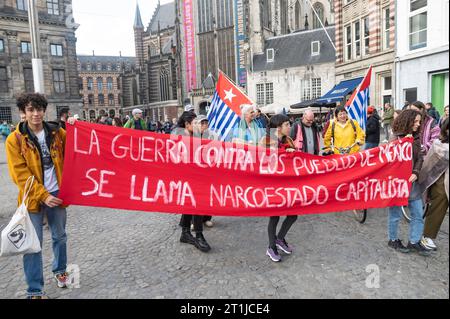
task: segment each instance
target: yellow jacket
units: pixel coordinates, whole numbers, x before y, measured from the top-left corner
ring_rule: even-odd
[[[30,131],[25,123],[20,123],[12,134],[9,135],[6,141],[6,149],[9,172],[13,182],[19,187],[18,204],[19,206],[22,202],[25,184],[29,176],[35,175],[35,180],[28,197],[28,211],[31,213],[36,213],[40,211],[41,205],[47,198],[50,195],[44,186],[43,175],[43,169],[40,152],[37,146],[30,135]],[[50,144],[49,148],[57,177],[58,185],[61,185],[64,157],[66,133],[57,123],[48,122],[44,122],[44,129],[46,133],[46,137]]]
[[[361,128],[358,122],[354,120],[349,119],[344,126],[343,126],[336,122],[335,126],[334,139],[334,153],[339,155],[339,147],[345,148],[350,146],[356,142],[354,141],[359,141],[362,146],[365,141],[365,132]],[[330,124],[324,138],[324,145],[327,149],[331,149],[331,144],[333,125],[334,120],[331,120]],[[356,145],[351,149],[350,154],[352,154],[360,151],[360,145]],[[356,131],[356,135],[354,129],[350,121],[352,121],[355,125]]]

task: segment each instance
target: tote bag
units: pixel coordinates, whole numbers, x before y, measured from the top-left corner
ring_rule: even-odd
[[[1,249],[0,256],[12,256],[16,255],[37,253],[41,251],[41,245],[35,229],[30,218],[27,208],[27,199],[34,182],[34,176],[30,176],[26,182],[25,187],[25,194],[21,205],[17,209],[11,220],[1,233]]]

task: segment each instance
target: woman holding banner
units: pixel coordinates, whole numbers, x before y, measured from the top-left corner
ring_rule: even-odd
[[[194,215],[181,215],[180,225],[182,228],[182,234],[180,238],[180,242],[194,245],[198,249],[203,252],[208,252],[211,248],[207,242],[203,235],[203,222],[204,216]],[[194,121],[197,117],[195,113],[187,111],[183,113],[179,119],[178,123],[178,127],[174,130],[172,134],[187,136],[193,137],[194,131]],[[191,221],[194,225],[194,230],[196,233],[196,237],[193,236],[190,231]]]
[[[414,137],[413,148],[413,167],[411,176],[409,182],[413,184],[408,203],[408,207],[412,216],[409,233],[409,242],[406,248],[398,237],[398,227],[402,214],[401,207],[398,206],[389,208],[388,225],[388,235],[389,239],[388,246],[403,253],[407,253],[411,251],[415,251],[424,256],[430,255],[430,250],[424,247],[420,242],[424,230],[422,193],[417,182],[423,164],[424,152],[421,145],[420,136],[420,129],[422,117],[421,113],[415,110],[410,109],[402,112],[395,120],[392,127],[393,133],[392,140],[399,139],[411,135]]]
[[[291,125],[289,119],[286,115],[279,114],[272,117],[268,126],[266,136],[262,138],[259,144],[264,147],[269,148],[276,149],[288,152],[293,152],[296,150],[293,141],[290,137]],[[276,231],[280,216],[274,216],[270,217],[268,228],[269,244],[266,254],[273,262],[281,262],[281,256],[278,251],[278,249],[289,255],[293,253],[293,248],[287,242],[285,238],[292,225],[293,225],[299,216],[293,215],[286,217],[277,236]]]

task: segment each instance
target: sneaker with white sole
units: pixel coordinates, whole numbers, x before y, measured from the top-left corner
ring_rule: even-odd
[[[205,225],[210,228],[214,226],[214,223],[211,221],[209,220],[205,222]]]
[[[293,250],[292,246],[291,246],[287,243],[285,239],[281,240],[280,239],[276,239],[276,245],[278,249],[279,249],[285,253],[289,255],[292,254]]]
[[[66,272],[59,274],[55,274],[55,276],[54,277],[57,283],[57,286],[60,288],[67,288],[67,286],[69,279],[69,274]]]
[[[437,247],[432,239],[427,237],[422,237],[421,241],[422,245],[431,250],[436,251],[437,249]]]
[[[278,252],[277,248],[276,247],[272,248],[269,247],[266,252],[266,255],[274,262],[280,262],[281,260],[281,256]]]

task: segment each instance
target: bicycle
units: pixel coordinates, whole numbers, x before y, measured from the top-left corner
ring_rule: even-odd
[[[354,217],[360,224],[364,224],[366,220],[367,216],[367,209],[354,209],[353,211]],[[346,155],[350,154],[352,148],[359,144],[356,141],[355,143],[348,147],[341,147],[337,148],[339,155]],[[334,147],[333,138],[331,141],[331,146],[329,149],[325,147],[321,150],[330,150],[327,152],[323,152],[322,156],[328,156],[333,155],[335,154],[335,150],[336,148]]]

